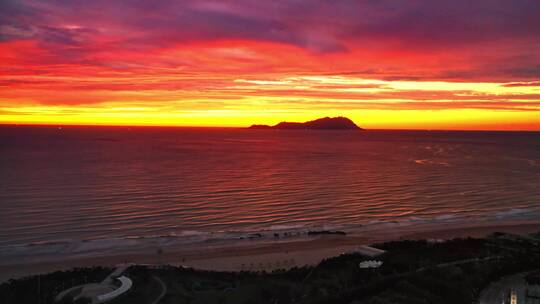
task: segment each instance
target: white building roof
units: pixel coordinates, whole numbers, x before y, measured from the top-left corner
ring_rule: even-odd
[[[378,267],[382,266],[383,262],[381,261],[371,260],[367,260],[369,261],[364,261],[359,263],[359,267],[363,269],[372,268],[380,268]]]

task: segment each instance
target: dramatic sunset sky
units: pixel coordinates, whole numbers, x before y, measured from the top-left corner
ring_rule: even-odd
[[[408,0],[324,1],[320,0],[292,1],[126,1],[94,0],[90,1],[0,0],[0,123],[216,126],[247,126],[253,123],[273,124],[282,121],[302,121],[325,116],[347,116],[365,128],[463,129],[540,130],[540,0],[478,0],[426,1]]]

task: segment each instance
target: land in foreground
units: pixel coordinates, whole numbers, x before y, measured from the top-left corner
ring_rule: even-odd
[[[381,255],[372,258],[359,252],[346,253],[336,257],[327,259],[316,266],[293,267],[288,270],[262,271],[222,272],[196,270],[191,268],[168,266],[132,265],[123,273],[133,281],[133,287],[125,294],[108,303],[210,303],[442,303],[472,303],[480,298],[483,289],[504,277],[519,274],[533,278],[540,267],[540,233],[522,236],[498,233],[485,238],[457,238],[449,241],[433,240],[406,240],[381,243],[372,246],[386,251]],[[0,294],[5,303],[53,303],[57,294],[65,289],[85,283],[101,282],[113,269],[100,267],[84,268],[15,280],[0,285]],[[484,303],[491,298],[498,303],[513,291],[503,285],[498,292],[483,292],[490,295]],[[359,268],[360,263],[373,259],[383,262],[379,268]],[[531,286],[538,283],[531,279]],[[85,299],[79,298],[81,304]]]
[[[210,243],[203,247],[190,247],[186,245],[162,247],[158,244],[135,250],[129,248],[106,254],[71,255],[61,254],[54,260],[41,259],[24,263],[16,263],[6,260],[0,261],[0,283],[8,280],[34,275],[75,268],[98,266],[113,267],[119,264],[142,264],[184,266],[196,269],[220,271],[265,271],[269,272],[278,269],[289,269],[295,267],[314,266],[323,260],[354,250],[359,246],[396,240],[448,239],[472,237],[483,238],[497,231],[522,235],[540,231],[540,224],[536,222],[516,224],[461,227],[455,227],[444,229],[436,229],[427,226],[424,231],[418,227],[411,230],[401,227],[394,229],[376,230],[366,234],[360,234],[348,233],[344,236],[339,234],[324,234],[306,238],[300,237],[281,238],[277,240],[268,240],[264,238],[248,240],[242,243]]]

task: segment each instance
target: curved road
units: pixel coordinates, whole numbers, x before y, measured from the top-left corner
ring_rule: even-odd
[[[158,282],[161,286],[162,290],[160,294],[151,304],[158,304],[160,300],[164,297],[167,292],[167,287],[163,281],[158,277],[156,276],[151,277]]]

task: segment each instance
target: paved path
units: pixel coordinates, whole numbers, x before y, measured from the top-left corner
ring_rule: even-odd
[[[110,285],[114,281],[116,277],[118,277],[131,265],[126,264],[122,264],[122,265],[117,266],[117,268],[101,283]]]
[[[108,293],[99,295],[97,296],[97,300],[100,302],[104,302],[112,300],[117,297],[128,291],[132,286],[133,285],[132,281],[128,277],[122,276],[117,278],[117,280],[121,282],[121,286],[118,288]]]
[[[156,276],[151,277],[158,282],[161,286],[162,290],[160,294],[151,304],[155,304],[159,303],[160,300],[164,297],[167,292],[167,287],[163,281],[158,277]]]
[[[500,258],[499,256],[488,256],[490,257],[478,258],[474,258],[461,260],[450,262],[442,263],[435,265],[427,267],[422,267],[416,270],[416,272],[421,272],[427,269],[434,268],[442,268],[450,266],[454,266],[459,265],[482,261],[487,261]]]

